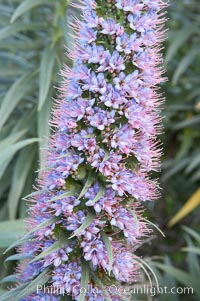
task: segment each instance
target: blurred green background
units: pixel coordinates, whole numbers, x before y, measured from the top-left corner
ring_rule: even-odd
[[[73,43],[72,32],[67,24],[72,20],[73,14],[79,16],[79,11],[75,9],[65,0],[1,0],[0,5],[0,177],[0,233],[1,267],[0,274],[1,278],[12,273],[16,261],[10,261],[4,266],[5,256],[3,252],[24,230],[23,220],[27,213],[26,201],[21,198],[32,192],[32,186],[38,173],[44,162],[40,149],[44,149],[47,145],[47,139],[49,134],[48,121],[52,104],[52,99],[56,97],[56,87],[61,80],[59,72],[64,63],[71,65],[71,61],[66,59],[64,44],[73,51]],[[199,222],[200,214],[200,117],[200,0],[172,0],[168,10],[167,35],[164,52],[166,74],[169,81],[163,85],[162,90],[167,98],[163,109],[165,133],[161,137],[163,144],[163,157],[161,178],[162,198],[154,203],[148,205],[148,218],[161,228],[165,234],[166,238],[155,231],[153,239],[147,242],[141,251],[156,271],[162,284],[173,286],[193,286],[195,295],[162,295],[155,297],[147,296],[148,300],[172,301],[200,299],[200,287],[198,283],[200,278],[200,227]],[[169,222],[181,208],[184,208],[178,217]],[[187,207],[182,206],[187,202]]]

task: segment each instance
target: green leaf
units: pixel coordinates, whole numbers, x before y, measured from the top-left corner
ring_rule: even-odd
[[[191,26],[182,28],[182,29],[175,32],[174,38],[168,49],[165,60],[166,65],[169,61],[170,61],[177,52],[180,47],[185,43],[193,32],[196,31],[196,27],[193,25]]]
[[[43,169],[45,165],[46,158],[46,155],[43,149],[47,148],[48,144],[48,140],[50,133],[49,121],[50,117],[51,107],[52,103],[50,95],[48,98],[47,96],[47,100],[40,111],[38,112],[37,117],[37,125],[38,137],[40,138],[39,147],[40,165],[40,169]]]
[[[31,9],[37,6],[47,4],[49,4],[53,1],[49,0],[26,0],[22,2],[16,9],[13,14],[10,22],[12,23],[18,18],[26,12]]]
[[[157,262],[154,262],[150,263],[154,266],[155,266],[171,275],[171,276],[175,278],[181,283],[187,286],[191,286],[197,294],[199,296],[200,296],[199,285],[199,279],[198,279],[183,271],[177,268],[170,266],[165,265]]]
[[[78,235],[88,227],[93,221],[95,217],[95,214],[91,212],[88,212],[87,216],[84,221],[82,225],[77,229],[75,230],[73,235],[68,238],[70,239]]]
[[[152,287],[154,286],[152,282],[150,273],[148,272],[148,268],[147,270],[143,263],[139,262],[137,262],[138,266],[140,266],[140,267],[143,271],[147,278],[149,282],[149,286]]]
[[[50,45],[47,45],[42,54],[40,67],[40,71],[39,90],[39,97],[38,110],[39,112],[42,108],[44,104],[48,94],[50,88],[51,80],[53,75],[53,71],[55,60],[55,50],[50,47]]]
[[[187,258],[186,260],[188,264],[188,267],[189,271],[192,276],[197,277],[200,275],[200,270],[199,259],[198,255],[192,252],[188,252],[187,254]],[[192,240],[188,234],[186,235],[186,239],[188,247],[194,247],[194,245],[192,241]]]
[[[7,293],[7,290],[2,288],[0,288],[0,296],[4,295],[3,294]]]
[[[7,200],[9,215],[9,219],[15,219],[17,212],[18,206],[18,202],[22,193],[26,180],[34,158],[35,152],[30,148],[24,148],[20,153],[16,162],[13,175],[12,174],[11,188],[8,197],[8,202]]]
[[[200,244],[200,237],[199,233],[198,233],[192,229],[186,226],[182,226],[183,230],[185,231],[192,237]]]
[[[34,236],[23,236],[21,239],[13,241],[15,242],[11,244],[10,244],[8,248],[5,250],[3,254],[5,254],[10,250],[14,248],[19,245],[22,245],[23,243],[28,241],[32,239]]]
[[[0,60],[4,61],[3,62],[3,66],[5,63],[5,66],[8,70],[8,66],[11,62],[12,63],[21,67],[26,70],[31,67],[33,67],[33,65],[24,58],[18,55],[10,53],[7,51],[1,51],[0,54]],[[15,76],[16,74],[17,69],[11,70],[14,71],[13,73],[9,70],[10,73],[6,74],[8,76]],[[1,72],[3,71],[1,68]]]
[[[10,37],[10,36],[15,34],[19,32],[28,31],[37,31],[45,28],[46,26],[46,24],[42,23],[27,23],[27,24],[22,22],[21,23],[17,23],[9,25],[5,27],[0,30],[0,40]]]
[[[80,290],[81,292],[79,296],[78,301],[83,301],[85,300],[85,296],[87,292],[87,288],[89,280],[89,266],[87,262],[83,260],[82,261],[82,267],[81,284],[81,290]]]
[[[64,234],[60,236],[58,241],[57,241],[52,245],[46,249],[32,260],[29,262],[34,262],[38,260],[42,259],[48,255],[53,253],[69,244],[70,242],[66,237]]]
[[[112,246],[108,236],[106,233],[103,232],[101,233],[103,241],[105,244],[107,250],[109,263],[109,274],[111,273],[113,265],[113,257]]]
[[[156,287],[159,287],[159,285],[157,277],[155,273],[149,264],[144,260],[138,257],[134,260],[143,268],[144,272],[146,270],[145,267],[147,267],[149,271],[150,271],[154,278],[155,279]],[[150,282],[151,284],[151,278],[149,278]]]
[[[49,274],[50,268],[47,268],[37,277],[33,280],[18,294],[17,295],[15,301],[19,301],[32,293],[36,292],[37,290],[38,285],[41,286],[42,286],[48,282],[48,280],[52,277]]]
[[[0,222],[0,248],[6,248],[15,241],[18,237],[23,235],[25,231],[25,227],[24,222],[23,220],[15,220],[11,221],[8,221]]]
[[[174,129],[179,130],[183,128],[190,127],[197,124],[198,125],[200,121],[200,116],[198,115],[196,116],[195,116],[189,119],[179,122],[176,123],[174,127]]]
[[[186,156],[187,156],[188,153],[194,142],[194,135],[190,132],[192,132],[192,129],[188,128],[185,128],[183,131],[180,147],[177,153],[175,160],[179,161],[180,160]]]
[[[0,301],[16,301],[15,299],[16,293],[17,293],[26,287],[27,284],[23,284],[19,286],[18,286],[10,291],[0,296]]]
[[[83,196],[86,192],[90,186],[91,186],[95,179],[93,173],[90,173],[88,176],[88,177],[84,186],[80,193],[79,198],[78,196],[78,200],[83,197]]]
[[[181,170],[185,168],[190,161],[190,158],[185,158],[177,162],[173,162],[172,168],[170,169],[168,170],[170,171],[165,172],[164,176],[162,177],[163,181],[165,181],[177,173],[181,171]]]
[[[195,172],[194,173],[191,177],[190,180],[191,178],[191,182],[192,182],[196,181],[200,179],[200,171],[198,170]]]
[[[4,277],[0,282],[0,284],[2,284],[10,282],[17,282],[17,278],[16,275],[11,275]]]
[[[22,138],[27,131],[26,129],[24,130],[22,130],[15,133],[11,133],[8,137],[2,140],[1,139],[0,146],[0,150],[1,150],[16,142],[21,138]]]
[[[139,221],[137,216],[135,212],[129,208],[128,209],[128,210],[131,214],[133,216],[136,227],[136,232],[138,235],[139,232],[139,228],[140,230],[139,225]]]
[[[50,225],[51,225],[59,220],[59,217],[55,216],[51,218],[49,219],[48,219],[42,223],[40,224],[29,232],[28,235],[29,235],[39,230],[40,229],[41,229]]]
[[[33,161],[33,164],[31,169],[28,174],[26,181],[26,183],[23,190],[22,195],[27,195],[27,193],[31,191],[33,188],[33,182],[35,181],[35,177],[33,173],[32,172],[33,169],[35,169],[35,161]],[[21,201],[19,203],[18,213],[21,219],[22,218],[26,218],[27,216],[28,209],[29,207],[28,203],[21,198]]]
[[[172,227],[173,226],[182,219],[186,216],[198,206],[200,205],[200,188],[198,188],[186,202],[182,207],[168,223],[168,227]]]
[[[39,139],[35,138],[31,138],[29,139],[23,140],[14,144],[11,145],[6,148],[1,152],[0,153],[0,176],[1,178],[7,166],[17,151],[18,151],[22,148],[33,143],[38,142]]]
[[[2,3],[1,1],[2,4],[0,4],[0,11],[2,15],[9,15],[12,11],[13,10],[11,6],[9,5],[3,4],[3,1]]]
[[[185,252],[190,252],[195,254],[200,255],[200,248],[198,247],[185,247],[181,249]]]
[[[74,195],[75,191],[73,189],[72,191],[68,191],[62,194],[58,195],[47,201],[48,202],[53,202],[59,200],[63,198],[69,197]]]
[[[147,219],[143,218],[145,221],[146,222],[152,226],[159,232],[160,232],[161,235],[165,238],[166,237],[162,230],[156,225],[152,222]]]
[[[163,273],[162,277],[160,271],[160,270],[156,269],[158,268],[153,267],[154,270],[159,279],[160,286],[162,287],[166,286],[171,288],[173,287],[177,287],[177,281],[170,275],[166,273]],[[169,296],[167,294],[163,294],[159,296],[159,301],[169,301]],[[177,294],[175,294],[170,296],[170,301],[179,301],[179,298]],[[164,262],[165,264],[169,266],[171,266],[172,265],[170,260],[171,259],[166,256],[165,255]]]
[[[180,62],[174,74],[172,81],[175,85],[176,84],[180,77],[186,70],[194,60],[199,53],[199,49],[191,49],[191,50],[187,52],[187,54]]]
[[[14,254],[16,255],[12,255],[10,256],[5,259],[5,263],[11,261],[16,261],[24,259],[28,259],[32,258],[32,256],[23,254]]]
[[[105,289],[105,285],[103,284],[99,278],[100,277],[97,277],[93,271],[90,271],[90,273],[94,282],[100,287],[100,290],[101,288],[103,292],[105,297],[105,301],[111,301],[111,299],[108,292],[110,291]]]
[[[19,101],[31,91],[35,89],[35,87],[32,81],[33,75],[30,71],[21,77],[17,80],[14,83],[7,92],[4,97],[1,103],[0,112],[0,130],[1,130],[3,126],[17,105],[18,105]]]
[[[100,189],[96,196],[90,203],[92,205],[93,205],[104,195],[105,191],[105,186],[101,184],[100,187]]]
[[[45,190],[38,190],[31,193],[27,195],[22,199],[26,200],[29,199],[29,198],[37,195],[43,193],[47,192],[47,190],[43,189]]]
[[[191,161],[186,170],[187,173],[189,173],[199,166],[200,164],[200,155],[198,152],[197,155],[192,157]]]
[[[16,119],[15,121],[15,125],[12,130],[12,133],[15,133],[22,130],[23,129],[27,129],[32,135],[33,133],[33,129],[35,128],[35,124],[36,112],[37,112],[34,106],[32,109],[32,111],[31,109],[27,115],[27,113],[22,115],[20,115],[20,119],[16,122]],[[11,120],[10,118],[9,120]],[[21,107],[21,104],[20,105]]]

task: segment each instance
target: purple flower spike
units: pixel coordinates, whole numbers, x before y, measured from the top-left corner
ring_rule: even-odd
[[[65,79],[60,89],[60,96],[55,106],[51,123],[54,127],[50,138],[45,169],[41,172],[36,191],[29,198],[31,204],[27,221],[27,237],[18,250],[22,258],[17,268],[18,292],[24,287],[27,294],[20,301],[61,301],[69,293],[71,300],[105,301],[108,297],[102,288],[105,287],[111,301],[130,300],[128,295],[123,298],[114,291],[108,289],[112,286],[119,286],[121,282],[128,284],[137,280],[139,268],[134,250],[140,246],[144,237],[150,235],[151,231],[142,215],[142,203],[159,198],[158,183],[150,177],[152,171],[159,171],[161,152],[157,136],[161,131],[160,105],[164,102],[158,91],[158,85],[166,79],[161,77],[163,72],[161,68],[162,56],[159,51],[163,37],[162,27],[165,20],[161,11],[167,4],[161,0],[109,0],[103,2],[99,0],[80,0],[83,19],[73,24],[77,34],[73,68],[65,67],[62,73]],[[46,279],[45,287],[60,288],[52,293],[26,289],[31,282],[40,284],[41,279]]]

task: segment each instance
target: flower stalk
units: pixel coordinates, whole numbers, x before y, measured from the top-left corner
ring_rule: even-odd
[[[60,95],[55,103],[51,124],[53,133],[50,139],[45,170],[41,173],[36,190],[29,198],[30,206],[29,212],[27,241],[19,247],[19,252],[24,256],[17,268],[18,285],[37,283],[37,278],[48,269],[45,287],[39,291],[33,289],[28,295],[21,289],[17,296],[17,300],[29,301],[44,300],[64,300],[61,294],[70,295],[71,300],[106,300],[119,301],[125,299],[121,295],[106,288],[123,283],[129,284],[136,281],[139,273],[139,265],[134,251],[142,244],[143,238],[150,235],[151,230],[142,215],[142,202],[153,201],[159,197],[158,182],[149,176],[152,171],[159,171],[161,151],[157,135],[162,132],[160,109],[164,98],[158,93],[158,85],[166,79],[162,75],[162,56],[159,49],[164,37],[163,25],[166,19],[162,10],[167,4],[161,0],[82,0],[79,4],[73,5],[82,9],[83,21],[75,19],[72,26],[76,34],[75,45],[76,52],[67,54],[75,61],[72,69],[66,66],[62,72],[64,81],[60,88]],[[52,293],[46,289],[54,288]],[[125,300],[130,300],[126,295]]]

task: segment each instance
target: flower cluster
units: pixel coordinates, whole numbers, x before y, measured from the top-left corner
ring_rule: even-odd
[[[51,136],[47,158],[46,167],[38,181],[38,189],[31,195],[29,217],[27,223],[30,233],[26,242],[21,245],[19,252],[26,257],[18,266],[18,283],[28,283],[47,271],[48,276],[47,284],[54,287],[58,286],[70,294],[73,300],[79,300],[82,283],[82,275],[88,275],[88,283],[93,289],[85,292],[85,300],[106,300],[99,284],[107,285],[122,281],[128,283],[135,281],[138,272],[137,257],[133,252],[142,242],[142,238],[151,233],[142,215],[141,202],[155,200],[159,195],[157,181],[148,177],[151,171],[158,171],[160,166],[159,160],[161,153],[157,136],[161,130],[160,106],[164,100],[158,93],[158,85],[163,81],[161,68],[162,60],[159,47],[163,39],[163,25],[165,18],[161,10],[167,5],[161,0],[82,0],[80,6],[83,16],[83,21],[74,20],[73,27],[77,34],[75,52],[68,55],[75,61],[73,68],[65,67],[62,73],[64,81],[60,89],[60,96],[55,105],[53,119],[51,123],[55,133]],[[22,301],[37,300],[61,300],[61,295],[52,295],[33,292]],[[110,294],[110,300],[121,301],[121,297],[116,294]]]

